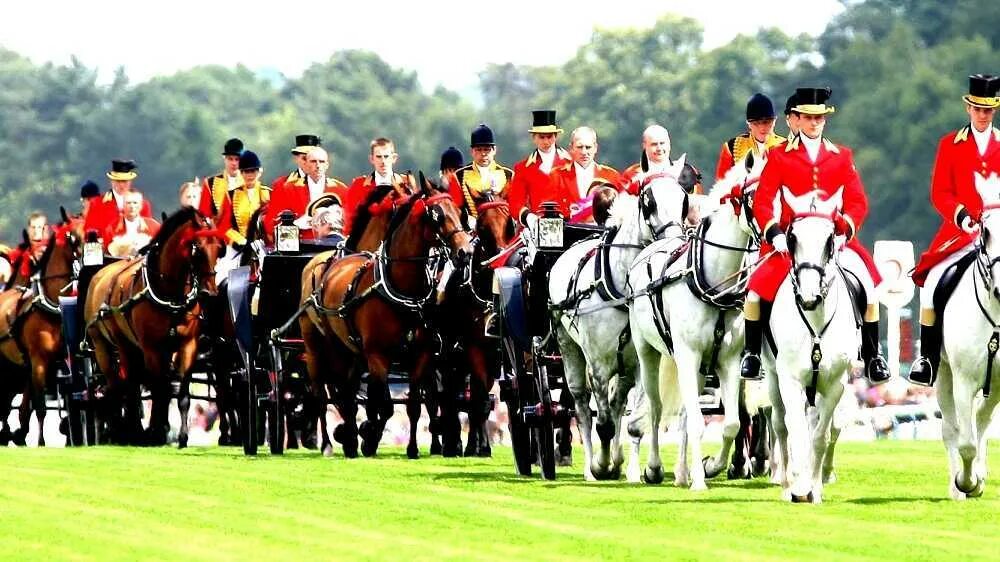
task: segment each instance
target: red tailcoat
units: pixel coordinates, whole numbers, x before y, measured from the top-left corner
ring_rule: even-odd
[[[281,188],[272,188],[270,200],[264,215],[264,220],[266,232],[269,242],[273,237],[273,231],[279,215],[284,210],[292,210],[297,218],[305,214],[307,206],[310,202],[310,192],[305,178],[297,178],[292,181],[286,181]],[[336,178],[327,177],[324,192],[333,194],[342,205],[349,187]],[[313,238],[312,230],[303,230],[300,234],[300,238],[307,239]]]
[[[359,205],[365,201],[373,191],[376,186],[374,178],[374,172],[367,175],[355,177],[348,188],[343,199],[344,222],[343,231],[345,236],[350,234],[354,217],[356,216]],[[394,172],[392,182],[397,185],[404,180],[401,175]]]
[[[117,237],[126,234],[125,220],[123,216],[117,219],[117,221],[108,226],[103,235],[104,247],[106,251],[110,243]],[[151,218],[140,216],[141,222],[139,232],[148,234],[152,238],[157,234],[160,228],[160,223]]]
[[[95,230],[102,236],[112,226],[119,220],[122,214],[118,208],[112,192],[108,191],[98,199],[91,201],[84,223],[84,232],[91,230]],[[144,199],[140,215],[143,217],[152,217],[152,212],[150,204],[148,200]],[[106,246],[108,241],[106,238],[104,241]]]
[[[539,201],[556,201],[564,217],[571,217],[571,205],[579,205],[586,202],[586,197],[580,197],[577,185],[575,166],[572,161],[560,167],[552,169],[549,178],[548,191],[541,197]],[[594,175],[594,179],[601,178],[606,180],[620,190],[622,182],[619,172],[613,168],[595,162],[594,164],[597,168]]]
[[[755,198],[753,212],[762,232],[766,233],[771,226],[777,225],[785,232],[791,223],[792,211],[782,198],[777,209],[774,204],[783,186],[788,188],[792,195],[799,196],[818,190],[830,196],[843,186],[842,215],[850,227],[852,237],[846,246],[862,257],[876,286],[882,281],[873,259],[856,236],[868,212],[868,203],[863,184],[855,168],[851,150],[823,139],[815,163],[811,161],[805,147],[797,137],[793,140],[770,150],[768,163],[762,174]],[[766,300],[771,301],[790,270],[791,260],[787,254],[775,254],[765,261],[751,276],[749,288]],[[761,244],[760,255],[764,256],[773,251],[773,246],[767,242]]]
[[[549,175],[540,169],[541,157],[536,149],[526,158],[514,165],[513,175],[508,194],[508,202],[512,216],[522,220],[527,212],[539,213],[541,204],[549,192]],[[550,172],[571,162],[570,155],[564,150],[557,147]]]
[[[932,241],[928,250],[922,254],[912,276],[915,283],[922,287],[930,269],[956,251],[971,243],[975,238],[975,234],[968,234],[961,230],[958,224],[959,215],[963,209],[973,218],[978,218],[982,210],[982,201],[975,187],[975,172],[987,176],[992,173],[1000,173],[1000,129],[994,129],[984,154],[980,155],[970,127],[966,126],[956,132],[950,132],[940,140],[931,179],[930,196],[932,203],[944,220]]]

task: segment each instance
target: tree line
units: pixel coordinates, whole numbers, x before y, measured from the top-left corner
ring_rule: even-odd
[[[745,101],[755,90],[771,95],[779,112],[796,85],[830,85],[837,111],[827,123],[828,138],[852,147],[871,201],[871,214],[861,234],[866,241],[885,238],[912,239],[918,248],[927,243],[939,220],[928,201],[929,176],[938,138],[967,120],[961,100],[971,72],[1000,72],[993,46],[1000,43],[1000,3],[981,0],[941,3],[928,0],[845,0],[845,9],[818,37],[790,36],[774,28],[739,36],[717,49],[704,49],[702,27],[695,20],[667,15],[645,29],[597,29],[571,60],[556,66],[490,65],[480,73],[481,108],[444,88],[424,92],[414,71],[391,67],[371,51],[341,51],[294,79],[265,77],[245,67],[202,66],[133,85],[121,70],[109,84],[99,83],[96,71],[73,59],[68,65],[38,64],[0,46],[0,236],[8,241],[17,236],[31,210],[40,209],[54,216],[60,206],[75,203],[80,183],[89,177],[101,183],[111,158],[126,156],[137,160],[141,172],[136,184],[160,211],[176,208],[176,187],[193,176],[217,172],[224,140],[235,135],[262,156],[267,180],[291,167],[288,150],[296,133],[318,133],[331,154],[332,174],[346,180],[367,170],[368,141],[377,135],[395,139],[401,158],[397,168],[435,170],[441,150],[453,144],[468,154],[468,135],[477,122],[487,122],[497,134],[500,160],[511,165],[529,151],[530,110],[554,107],[565,130],[587,123],[600,133],[600,160],[621,169],[639,158],[641,130],[655,121],[670,129],[674,158],[684,152],[703,172],[710,185],[721,142],[743,130]]]

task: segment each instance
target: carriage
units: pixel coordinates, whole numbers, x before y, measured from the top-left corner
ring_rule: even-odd
[[[569,426],[574,414],[574,406],[563,374],[559,349],[552,334],[550,318],[548,314],[548,271],[564,250],[580,240],[599,234],[604,229],[595,225],[567,223],[554,204],[545,203],[533,236],[530,230],[522,231],[523,245],[507,264],[495,271],[493,284],[500,353],[500,399],[507,405],[510,435],[516,470],[520,475],[531,475],[533,464],[538,464],[545,479],[554,480],[558,447],[560,456],[568,457],[571,440]]]

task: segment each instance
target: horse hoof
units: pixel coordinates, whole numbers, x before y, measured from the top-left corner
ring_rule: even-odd
[[[442,447],[442,457],[447,458],[456,458],[462,456],[462,451],[460,447],[456,446],[446,446],[448,445]]]
[[[715,477],[719,475],[722,471],[722,465],[714,465],[712,456],[707,456],[702,459],[702,463],[703,469],[705,473],[705,478],[710,479]]]
[[[225,434],[221,434],[219,437],[218,441],[218,445],[221,446],[229,446],[230,444],[230,440],[229,436]]]
[[[322,455],[325,457],[332,457],[334,453],[333,454],[333,449],[332,444],[328,443],[323,446],[322,451]]]
[[[186,435],[182,435],[178,437],[178,449],[183,449],[187,447],[188,443],[188,436]]]
[[[744,469],[741,469],[734,464],[731,464],[727,470],[727,480],[735,480],[748,479],[751,477],[749,472]]]
[[[827,485],[836,483],[837,479],[836,473],[831,470],[827,472],[825,471],[823,475],[823,484]]]
[[[811,491],[805,495],[801,495],[791,494],[791,503],[812,503],[814,498],[812,491]]]
[[[432,440],[430,447],[430,451],[429,453],[431,456],[440,455],[442,454],[442,446],[439,440]]]
[[[15,446],[22,447],[26,446],[26,438],[27,432],[22,432],[20,429],[12,434],[11,441]]]
[[[664,479],[664,472],[662,467],[649,467],[647,466],[643,473],[643,480],[646,484],[657,485],[662,483]]]
[[[958,482],[958,475],[956,475],[954,483],[956,489],[966,495],[966,497],[975,498],[981,497],[984,491],[985,486],[985,482],[983,478],[980,478],[974,475],[975,480],[972,486],[968,489],[964,489]]]
[[[477,457],[482,458],[492,458],[492,454],[491,447],[487,446],[478,448],[480,449],[477,452]]]
[[[608,472],[608,480],[615,481],[620,480],[622,471],[620,465],[614,465]]]
[[[415,445],[409,445],[407,448],[407,455],[408,459],[414,460],[415,459],[419,459],[419,448]]]
[[[349,458],[353,459],[358,457],[358,449],[356,445],[352,447],[345,444],[342,448],[344,453],[345,458]]]
[[[65,436],[69,436],[69,417],[64,417],[60,419],[59,426],[59,433]]]
[[[338,443],[344,444],[346,436],[346,429],[343,423],[336,426],[333,430],[332,435],[334,440]]]
[[[6,447],[9,443],[12,435],[8,428],[4,427],[0,432],[0,446]]]
[[[573,462],[572,458],[572,454],[564,454],[557,451],[556,454],[556,460],[557,466],[563,467],[567,467],[572,466]]]

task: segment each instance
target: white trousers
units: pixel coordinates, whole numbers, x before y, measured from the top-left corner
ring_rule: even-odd
[[[934,306],[933,301],[934,292],[945,270],[974,248],[975,243],[970,243],[952,254],[929,270],[923,286],[920,290],[920,304],[922,309],[933,309]]]

